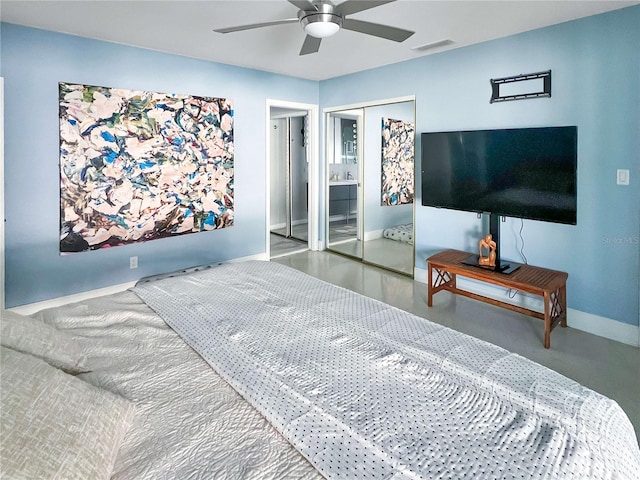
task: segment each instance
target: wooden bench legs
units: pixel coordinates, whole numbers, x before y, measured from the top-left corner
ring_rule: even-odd
[[[566,284],[565,284],[554,292],[546,291],[544,293],[544,324],[545,328],[544,339],[544,347],[548,349],[550,346],[550,339],[551,331],[559,324],[563,327],[567,327],[566,288]]]
[[[440,291],[445,290],[477,300],[537,318],[544,321],[544,348],[550,348],[550,339],[551,331],[559,324],[563,327],[567,327],[566,286],[566,274],[564,274],[561,282],[556,281],[546,285],[533,287],[526,283],[513,281],[511,277],[500,277],[481,271],[467,271],[454,264],[450,266],[428,262],[428,282],[427,303],[430,308],[433,303],[433,295]],[[527,293],[542,296],[545,310],[541,312],[458,288],[456,284],[456,273],[496,285],[517,290],[525,290]],[[523,265],[522,270],[525,274],[527,269],[533,267]],[[536,271],[542,270],[536,267]]]
[[[429,283],[427,304],[430,308],[432,305],[432,298],[434,294],[442,290],[448,290],[454,292],[456,291],[456,275],[451,273],[444,269],[434,268],[429,267],[428,272],[428,281]],[[435,280],[433,277],[433,270],[435,270],[436,274]]]

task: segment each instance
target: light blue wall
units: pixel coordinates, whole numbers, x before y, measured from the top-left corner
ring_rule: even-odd
[[[265,98],[320,104],[321,108],[412,95],[416,95],[416,132],[461,129],[577,124],[579,133],[578,226],[570,226],[524,221],[525,252],[530,263],[569,272],[568,295],[569,307],[638,326],[640,259],[640,54],[640,6],[636,6],[523,34],[318,83],[22,27],[1,24],[1,74],[5,79],[5,181],[6,303],[8,307],[134,280],[144,275],[265,252],[266,229],[265,188]],[[229,229],[74,255],[58,255],[58,120],[57,85],[59,81],[233,98],[236,112],[236,225]],[[426,268],[425,257],[436,248],[473,249],[485,226],[474,214],[416,207],[416,267]],[[553,98],[491,104],[489,78],[546,70],[553,71]],[[509,219],[503,226],[503,257],[519,259],[518,220]],[[630,168],[631,187],[615,185],[616,168]],[[139,270],[128,270],[128,258],[139,256]],[[420,182],[418,155],[416,183]]]
[[[7,24],[1,24],[1,74],[5,79],[5,186],[6,306],[10,307],[131,281],[150,274],[263,253],[266,249],[265,123],[267,98],[318,104],[318,83],[314,82],[82,38]],[[235,111],[235,226],[226,229],[71,255],[59,256],[58,85],[60,81],[122,88],[229,98],[233,100]],[[129,256],[139,256],[139,269],[129,270]]]
[[[469,129],[561,125],[578,125],[578,217],[576,227],[524,220],[524,251],[530,263],[568,272],[568,307],[635,325],[639,322],[640,230],[640,38],[640,5],[494,41],[419,58],[409,61],[321,82],[320,99],[322,108],[416,94],[416,132]],[[434,249],[453,248],[474,251],[477,240],[487,226],[473,214],[418,206],[416,213],[416,267],[426,269],[425,259]],[[552,69],[552,98],[490,104],[490,79]],[[508,219],[502,226],[502,257],[520,259],[518,235],[520,220]],[[630,168],[631,187],[616,186],[617,168]],[[422,197],[418,188],[418,205]]]

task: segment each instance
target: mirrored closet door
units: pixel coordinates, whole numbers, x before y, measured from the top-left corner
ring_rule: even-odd
[[[409,101],[369,107],[365,108],[363,141],[364,172],[363,183],[364,217],[364,229],[363,260],[413,277],[414,265],[413,226],[414,206],[414,101]]]
[[[304,243],[308,243],[308,167],[305,140],[305,118],[304,113],[287,113],[278,115],[273,115],[271,119],[270,162],[270,232],[281,237],[299,240]]]
[[[360,202],[361,195],[360,170],[360,157],[361,143],[359,133],[362,129],[363,109],[358,109],[330,113],[327,117],[327,154],[328,186],[327,195],[328,203],[327,208],[328,216],[327,220],[328,248],[342,254],[362,259],[361,211]]]
[[[327,116],[327,214],[328,250],[361,259],[366,262],[411,276],[414,271],[414,239],[415,137],[415,101],[409,100],[368,105],[362,108],[330,112]]]

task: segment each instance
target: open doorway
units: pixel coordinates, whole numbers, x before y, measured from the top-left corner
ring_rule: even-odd
[[[269,259],[311,249],[317,249],[317,209],[316,190],[314,186],[317,164],[315,132],[313,125],[317,125],[317,106],[272,102],[268,106],[268,181],[267,242]]]

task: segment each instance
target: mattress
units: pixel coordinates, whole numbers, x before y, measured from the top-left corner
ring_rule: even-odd
[[[383,229],[383,237],[389,239],[398,241],[406,243],[413,245],[413,223],[398,225],[391,227]]]

